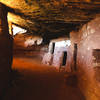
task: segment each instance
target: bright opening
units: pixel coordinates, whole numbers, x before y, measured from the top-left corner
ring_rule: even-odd
[[[15,25],[12,25],[13,29],[13,35],[20,34],[27,32],[28,31]]]

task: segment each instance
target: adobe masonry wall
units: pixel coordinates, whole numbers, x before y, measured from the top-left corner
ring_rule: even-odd
[[[52,40],[49,45],[48,53],[45,54],[43,58],[43,62],[42,60],[43,64],[52,65],[56,67],[58,70],[59,68],[62,64],[63,57],[63,53],[66,51],[67,53],[67,46],[62,46],[62,44],[57,45],[56,43],[58,42],[62,42],[63,39],[63,41],[67,39],[68,38],[61,38],[53,40]],[[52,55],[53,47],[53,43],[55,43],[54,51]],[[61,45],[61,46],[60,47],[60,45]]]
[[[80,29],[78,33],[77,31],[77,35],[76,32],[71,32],[71,39],[72,45],[70,46],[69,50],[70,52],[67,52],[70,53],[71,51],[71,54],[72,56],[73,54],[74,45],[72,44],[77,43],[78,44],[77,61],[77,69],[79,80],[79,85],[85,96],[86,96],[87,100],[100,100],[100,81],[99,83],[96,79],[97,76],[95,76],[95,66],[93,64],[93,49],[100,49],[100,42],[99,44],[100,38],[100,17],[99,17],[94,20],[93,20],[87,24],[83,26],[81,30]],[[73,60],[74,59],[70,58],[71,59],[68,65],[71,67],[75,67],[71,64],[73,64]],[[100,77],[100,73],[99,72],[98,77]],[[99,68],[97,69],[100,70]],[[75,35],[76,33],[76,37]],[[98,68],[99,67],[100,67],[99,65]]]
[[[63,51],[64,53],[66,51],[67,53],[67,47],[55,47],[53,59],[52,65],[56,67],[56,68],[60,68],[58,67],[62,66],[63,55]]]
[[[67,53],[67,47],[56,47],[55,45],[54,53],[52,54],[49,52],[44,55],[42,63],[43,61],[43,63],[48,65],[52,65],[55,66],[58,70],[61,65],[62,65],[63,53],[64,52],[66,51]]]

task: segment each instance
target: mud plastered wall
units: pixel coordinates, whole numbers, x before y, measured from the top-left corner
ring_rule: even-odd
[[[72,51],[71,55],[72,54],[73,56],[73,44],[76,43],[77,43],[77,69],[79,80],[79,85],[85,96],[86,96],[87,100],[100,100],[100,82],[98,78],[99,76],[100,78],[100,74],[99,71],[100,73],[99,69],[100,71],[100,65],[95,65],[94,59],[96,59],[93,54],[94,50],[95,50],[99,51],[100,49],[100,17],[99,17],[95,19],[83,26],[82,29],[79,30],[79,33],[78,31],[75,37],[75,32],[71,32],[71,38],[72,44],[70,48],[69,47],[70,52]],[[73,58],[69,63],[69,64],[71,68],[71,63],[73,63]],[[100,62],[100,53],[98,53],[98,58]],[[99,72],[97,72],[98,70]]]
[[[46,64],[55,66],[58,70],[59,68],[59,67],[63,66],[63,67],[67,66],[67,57],[66,57],[65,58],[65,59],[64,58],[64,54],[65,52],[66,54],[67,55],[65,56],[69,56],[69,54],[67,54],[67,50],[68,46],[70,44],[69,40],[66,39],[65,41],[65,38],[62,38],[62,40],[58,39],[54,41],[54,39],[52,43],[51,41],[49,45],[49,50],[47,54],[44,55],[43,59],[43,63]],[[54,49],[52,54],[52,46],[53,42],[55,44]],[[65,60],[65,61],[65,65],[61,65],[63,64],[63,59]],[[69,42],[69,44],[67,43]]]

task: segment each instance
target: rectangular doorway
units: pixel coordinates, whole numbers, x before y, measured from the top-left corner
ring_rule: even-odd
[[[67,51],[63,52],[63,55],[62,66],[65,66],[66,64],[67,56],[67,52],[65,52]]]
[[[54,41],[52,44],[51,53],[52,55],[54,53],[55,45]]]
[[[73,57],[74,63],[74,69],[72,70],[77,70],[77,44],[75,42],[74,47],[74,53]]]

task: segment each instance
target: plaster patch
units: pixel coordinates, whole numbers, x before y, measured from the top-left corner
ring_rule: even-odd
[[[95,31],[96,30],[92,29],[91,28],[90,33],[94,33]]]

